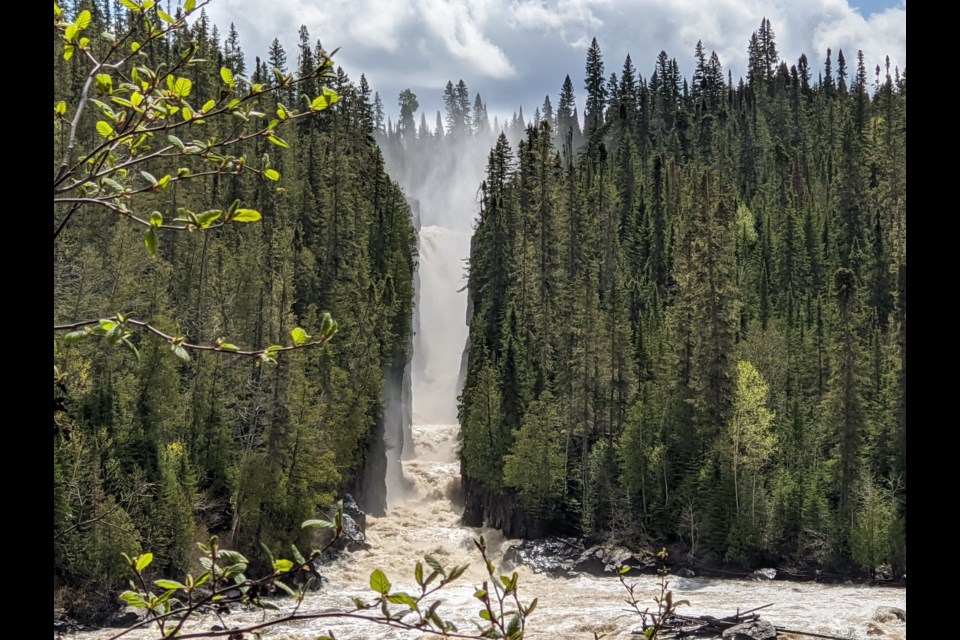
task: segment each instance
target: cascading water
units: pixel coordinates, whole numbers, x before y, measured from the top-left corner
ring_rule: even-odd
[[[459,426],[456,422],[456,383],[466,331],[464,317],[466,298],[462,290],[462,259],[468,254],[469,236],[465,233],[428,225],[420,231],[420,326],[415,348],[425,349],[412,370],[414,397],[413,456],[402,460],[403,484],[388,481],[388,511],[384,517],[367,517],[368,549],[347,553],[322,570],[326,582],[320,592],[308,595],[299,611],[308,613],[343,611],[352,607],[354,598],[373,599],[368,578],[374,569],[382,569],[397,590],[417,591],[412,572],[415,562],[428,553],[447,566],[470,564],[468,571],[440,594],[444,601],[439,613],[468,632],[480,609],[472,594],[486,576],[472,541],[482,533],[487,540],[489,557],[499,563],[510,544],[497,530],[468,528],[461,524],[461,508],[455,503],[460,471],[457,455]],[[905,590],[853,586],[831,586],[808,583],[760,582],[672,577],[670,583],[678,598],[691,601],[690,613],[721,616],[771,603],[762,616],[778,626],[849,638],[867,638],[868,622],[877,606],[905,607]],[[505,566],[503,572],[518,571],[521,599],[539,598],[539,606],[528,622],[528,640],[591,639],[595,631],[609,638],[630,638],[641,625],[637,615],[625,609],[623,589],[616,578],[579,575],[560,577],[532,573],[528,568]],[[313,639],[331,629],[340,640],[376,638],[406,640],[431,636],[352,620],[338,622],[323,620],[278,626],[267,630],[263,637],[287,640]],[[637,576],[638,596],[650,602],[659,589],[656,576]],[[230,627],[262,622],[262,614],[235,610],[226,620]],[[906,624],[881,625],[886,638],[906,638]],[[116,630],[81,634],[85,638],[110,638]],[[156,633],[131,633],[128,638],[156,638]],[[198,628],[210,628],[218,619],[201,619]]]

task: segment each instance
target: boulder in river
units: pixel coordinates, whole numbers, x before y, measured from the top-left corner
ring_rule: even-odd
[[[887,606],[881,606],[876,609],[873,616],[873,620],[879,622],[884,623],[898,621],[906,622],[906,614],[905,610],[900,608]]]
[[[764,580],[774,580],[777,574],[777,570],[773,568],[761,568],[754,571],[751,575],[752,579],[761,581]]]
[[[727,629],[723,632],[722,637],[725,640],[776,640],[777,636],[776,629],[773,624],[768,621],[762,620],[755,621],[734,626]]]

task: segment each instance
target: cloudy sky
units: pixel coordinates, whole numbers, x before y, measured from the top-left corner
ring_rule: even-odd
[[[342,47],[336,59],[355,81],[363,72],[395,120],[397,95],[404,87],[413,89],[432,127],[436,109],[442,109],[442,92],[447,80],[465,79],[472,95],[480,91],[492,116],[511,114],[521,105],[528,120],[547,93],[555,105],[564,76],[569,73],[576,89],[578,107],[582,114],[585,52],[594,36],[598,38],[607,74],[620,71],[627,52],[645,77],[651,74],[657,54],[662,50],[678,60],[682,75],[692,76],[694,47],[699,38],[708,52],[716,50],[725,69],[731,69],[735,80],[745,74],[747,41],[763,17],[769,17],[782,58],[793,64],[805,52],[814,69],[821,69],[827,48],[843,50],[851,70],[855,69],[857,48],[863,50],[871,82],[874,68],[889,54],[892,65],[906,66],[906,0],[544,0],[246,0],[215,0],[207,10],[223,34],[231,22],[236,24],[247,59],[264,54],[273,38],[278,37],[294,62],[299,25],[306,25],[313,40],[320,39],[327,50]]]

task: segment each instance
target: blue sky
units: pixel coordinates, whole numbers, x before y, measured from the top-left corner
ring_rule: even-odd
[[[437,109],[442,109],[442,90],[448,80],[464,79],[473,94],[479,90],[492,114],[509,115],[521,105],[528,120],[548,93],[554,105],[565,75],[569,72],[577,93],[578,107],[582,110],[584,61],[589,41],[596,35],[603,55],[606,74],[620,70],[628,52],[639,71],[648,77],[661,50],[678,59],[682,75],[691,76],[693,69],[693,50],[699,38],[708,52],[716,50],[725,70],[731,69],[735,80],[745,73],[748,38],[765,16],[770,19],[782,58],[792,64],[804,52],[815,70],[822,69],[826,48],[842,49],[853,67],[857,49],[863,49],[869,74],[889,56],[892,66],[906,67],[906,0],[690,0],[322,0],[286,0],[266,6],[262,0],[215,0],[207,10],[224,33],[231,22],[236,23],[247,58],[264,54],[273,37],[279,37],[293,61],[298,28],[302,24],[329,49],[341,47],[337,60],[355,81],[363,72],[395,119],[398,92],[407,87],[415,92],[431,126]]]

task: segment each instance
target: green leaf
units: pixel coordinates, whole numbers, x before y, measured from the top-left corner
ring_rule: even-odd
[[[529,616],[536,609],[538,602],[538,598],[534,598],[534,599],[526,609],[525,614],[525,615]]]
[[[155,228],[152,226],[146,231],[145,238],[145,245],[152,258],[156,258],[157,256],[158,241]]]
[[[278,146],[285,148],[289,148],[289,144],[285,141],[278,137],[271,135],[267,138],[272,143]]]
[[[417,601],[408,594],[400,592],[402,593],[391,594],[386,596],[387,600],[393,604],[402,604],[408,606],[411,610],[418,611]]]
[[[113,80],[111,76],[107,74],[97,74],[95,79],[98,89],[105,93],[111,92],[113,87]]]
[[[140,171],[141,176],[149,182],[152,186],[157,187],[158,183],[157,179],[153,175],[146,171]]]
[[[291,544],[291,548],[292,554],[294,559],[298,565],[302,565],[306,563],[306,560],[295,544]]]
[[[247,564],[248,562],[247,558],[237,551],[222,549],[224,550],[218,550],[217,556],[218,560],[222,560],[224,562],[232,564]]]
[[[160,212],[154,211],[151,215],[149,221],[151,226],[155,228],[162,226],[163,222],[162,216]]]
[[[300,528],[310,528],[314,527],[327,528],[334,529],[334,524],[328,521],[324,520],[315,519],[311,519],[303,522]]]
[[[121,4],[128,9],[136,13],[140,13],[140,6],[131,0],[120,0]]]
[[[459,567],[455,567],[446,578],[446,582],[451,582],[462,575],[468,567],[468,565],[464,565]]]
[[[107,138],[113,135],[114,131],[113,127],[105,121],[98,121],[96,125],[96,129],[99,135],[104,138]]]
[[[192,12],[196,6],[196,0],[186,0],[184,4],[184,12],[188,13]]]
[[[64,60],[70,60],[73,56],[75,49],[74,45],[65,45],[63,54]]]
[[[239,349],[237,346],[229,343],[221,343],[219,346],[220,349],[225,350],[234,351],[238,351]]]
[[[222,67],[220,71],[220,76],[223,82],[231,88],[231,89],[235,87],[235,80],[232,71],[226,67]]]
[[[109,332],[113,329],[118,326],[116,322],[109,320],[105,320],[101,319],[99,322],[100,327],[105,331]]]
[[[192,87],[192,81],[186,78],[177,78],[173,85],[172,90],[175,95],[180,98],[186,98],[191,93]]]
[[[186,362],[190,362],[190,356],[187,350],[181,345],[171,345],[171,348],[175,355]]]
[[[136,560],[135,568],[137,572],[141,572],[150,565],[154,557],[152,553],[148,552],[138,557]]]
[[[61,100],[55,105],[54,114],[61,117],[65,115],[67,110],[67,106],[65,101]]]
[[[441,575],[446,576],[446,573],[441,563],[434,558],[434,557],[430,555],[426,555],[424,559],[428,565]]]
[[[288,572],[292,569],[294,565],[292,561],[284,559],[279,559],[274,562],[273,566],[274,572],[284,573]]]
[[[292,338],[295,345],[300,345],[304,344],[309,340],[310,336],[301,328],[297,327],[291,331]]]
[[[91,21],[91,14],[89,10],[84,10],[78,15],[76,19],[75,24],[79,30],[84,30],[90,25]]]
[[[173,24],[175,21],[173,17],[166,13],[161,10],[157,10],[157,14],[160,19],[169,24]]]
[[[514,615],[509,624],[507,630],[507,635],[511,637],[515,635],[520,629],[520,624],[521,620],[519,615]]]
[[[154,584],[161,589],[170,590],[185,589],[186,585],[176,581],[172,580],[164,579],[154,581]]]
[[[264,173],[265,177],[273,181],[278,181],[280,178],[280,173],[273,169],[267,169]]]
[[[141,44],[135,41],[130,44],[131,51],[136,52],[141,48]]]
[[[374,591],[386,596],[390,592],[391,585],[385,575],[380,569],[375,569],[370,576],[370,586]]]
[[[275,585],[285,592],[290,596],[296,598],[297,594],[293,589],[284,583],[278,580]]]
[[[69,345],[74,344],[87,337],[88,333],[82,330],[67,333],[64,337],[64,342]]]
[[[483,619],[488,621],[492,621],[492,617],[488,609],[484,609],[480,611],[479,616]]]
[[[262,216],[259,212],[249,209],[237,209],[236,213],[231,219],[232,222],[242,222],[240,223],[256,222],[260,220]]]
[[[423,566],[421,562],[417,561],[415,568],[415,578],[418,585],[423,586]]]
[[[215,107],[216,103],[214,100],[208,100],[203,106],[201,110],[205,113],[209,112],[209,111]]]
[[[148,603],[141,595],[131,591],[125,591],[120,595],[120,599],[131,606],[138,608],[148,608]]]
[[[196,216],[201,228],[207,228],[214,222],[221,217],[223,212],[220,210],[210,210],[199,214]]]
[[[79,32],[78,26],[74,25],[69,25],[65,31],[65,37],[67,41],[72,42],[75,40]]]

